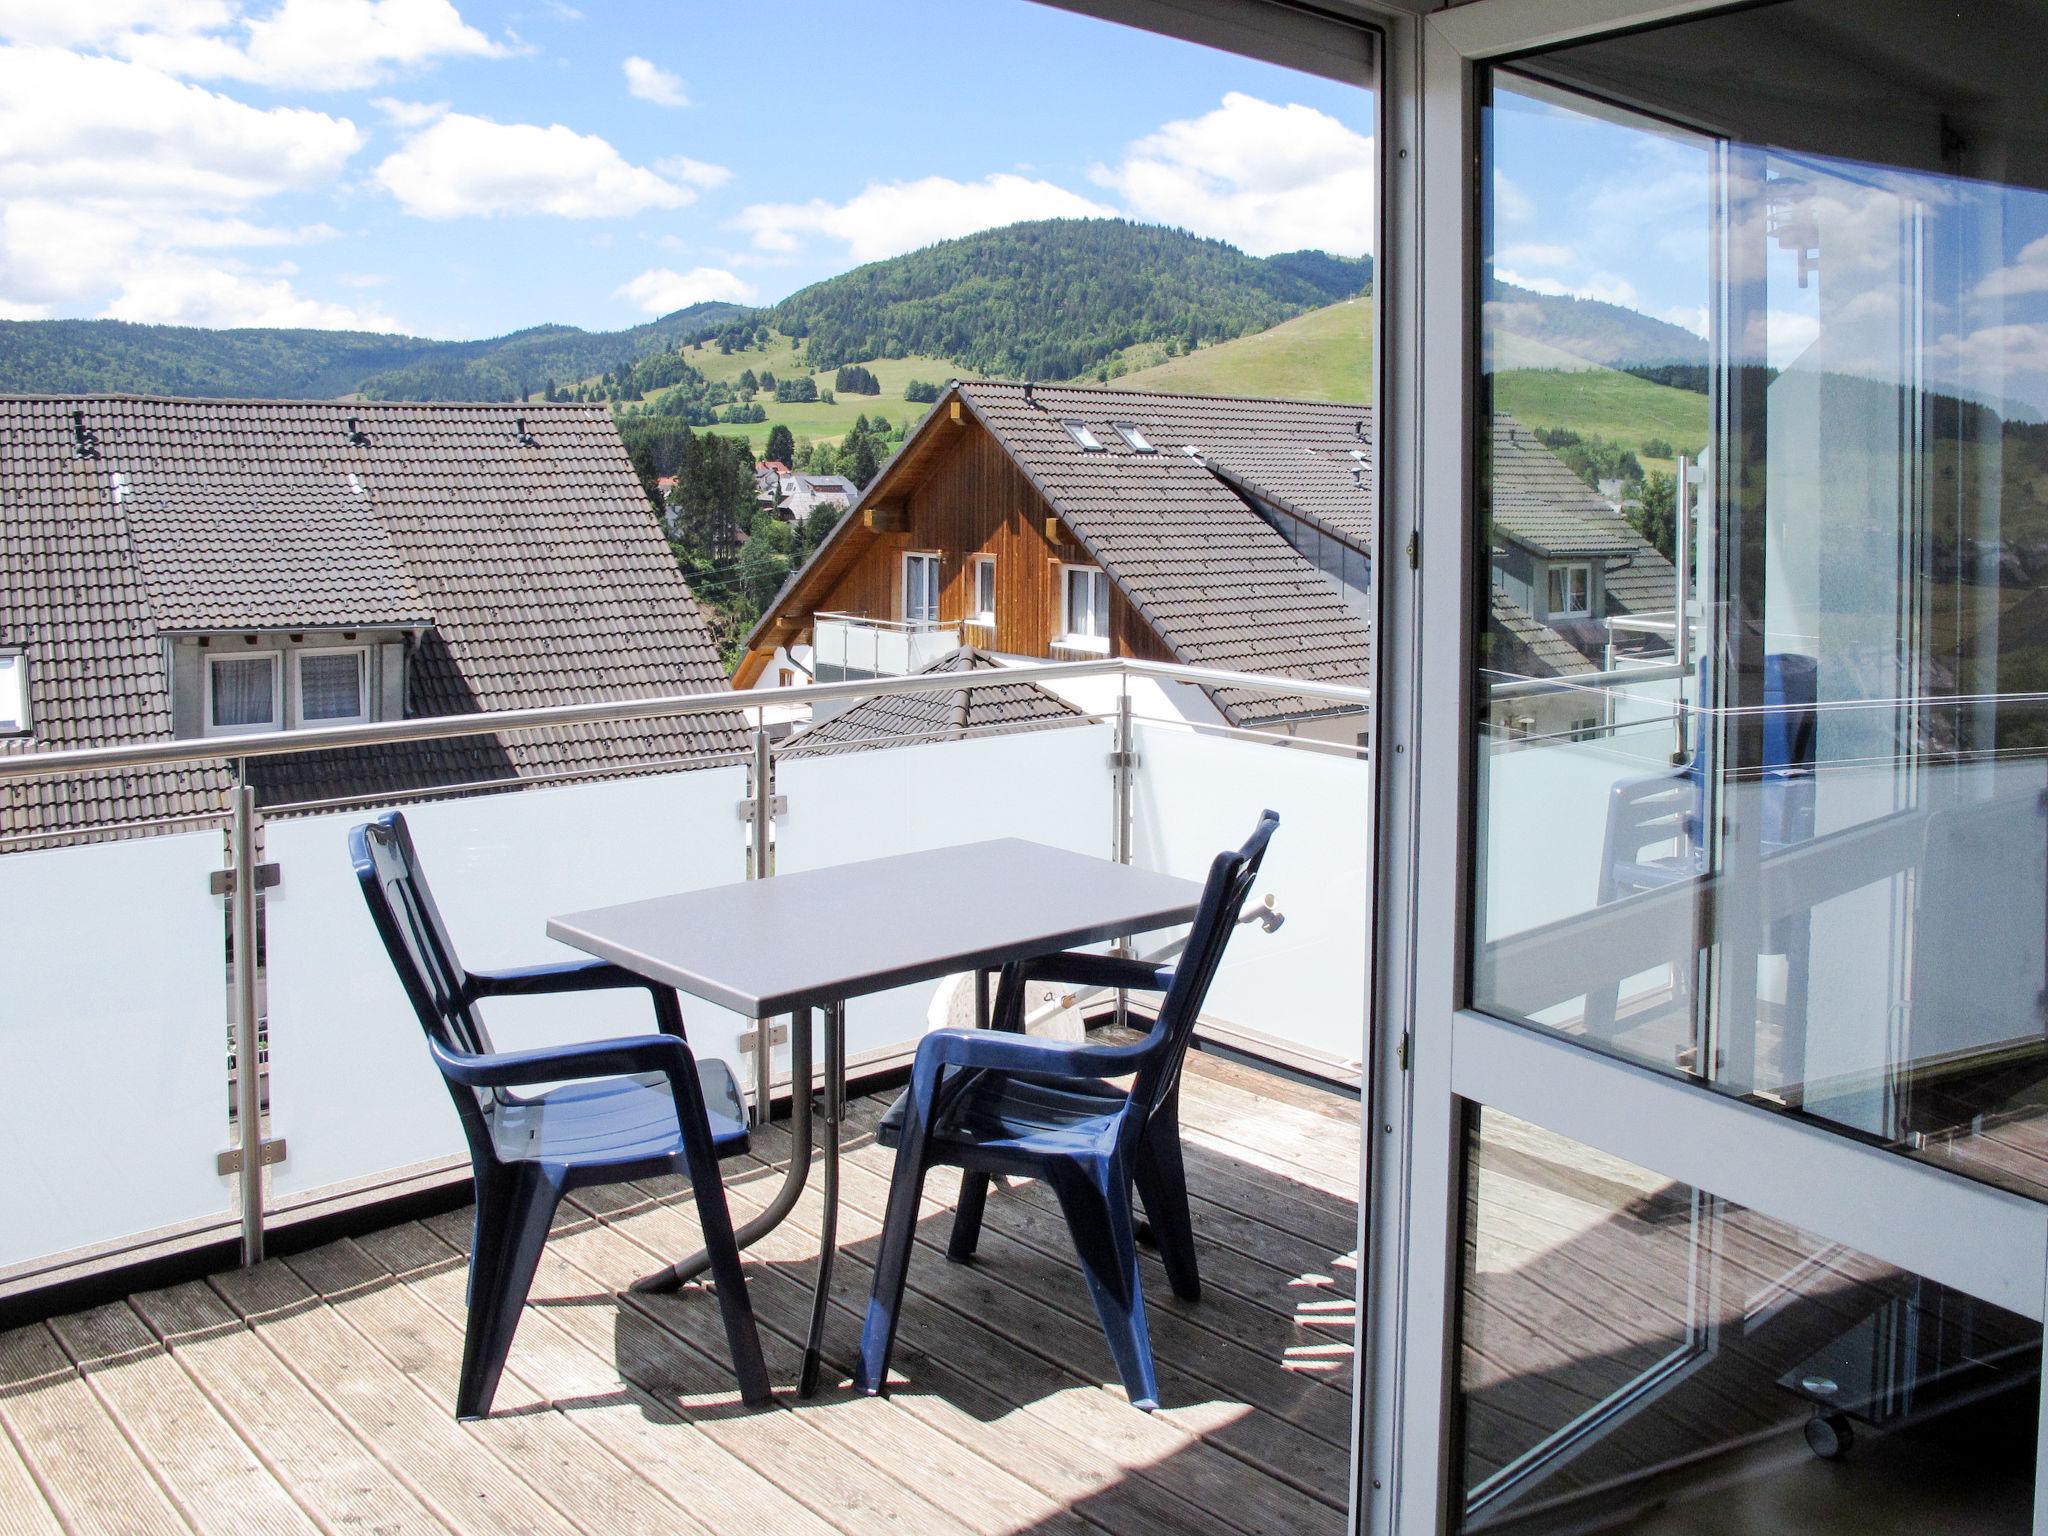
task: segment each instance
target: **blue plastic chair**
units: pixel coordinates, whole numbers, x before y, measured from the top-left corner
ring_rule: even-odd
[[[1156,1409],[1158,1394],[1138,1268],[1132,1187],[1142,1196],[1172,1288],[1181,1299],[1197,1300],[1200,1289],[1178,1125],[1178,1076],[1197,1017],[1279,818],[1268,809],[1244,847],[1217,855],[1183,953],[1174,968],[1090,954],[1054,954],[1005,968],[991,1030],[942,1030],[924,1036],[916,1052],[910,1088],[885,1118],[880,1138],[898,1151],[854,1385],[872,1395],[886,1383],[925,1174],[936,1165],[958,1166],[964,1175],[948,1256],[962,1263],[973,1259],[991,1175],[1044,1178],[1061,1204],[1117,1369],[1135,1406]],[[1079,1045],[1021,1035],[1024,984],[1032,979],[1165,992],[1157,1020],[1143,1040],[1120,1046]],[[1105,1080],[1135,1073],[1128,1092]]]
[[[755,1407],[773,1402],[718,1167],[719,1158],[744,1153],[749,1143],[744,1107],[732,1072],[722,1061],[697,1062],[686,1042],[679,1000],[673,990],[604,961],[575,961],[493,973],[466,971],[458,961],[418,863],[403,816],[393,811],[350,831],[350,852],[371,916],[418,1016],[462,1122],[474,1169],[476,1200],[464,1351],[455,1409],[460,1420],[487,1416],[556,1207],[565,1193],[578,1188],[684,1172],[691,1181],[742,1398]],[[660,1033],[515,1052],[494,1051],[476,1007],[479,999],[572,993],[640,987],[650,992]],[[562,1084],[528,1096],[513,1090],[540,1083]]]

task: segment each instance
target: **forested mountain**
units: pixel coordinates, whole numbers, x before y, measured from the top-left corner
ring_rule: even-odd
[[[706,302],[621,332],[595,333],[565,326],[542,326],[482,341],[450,342],[372,333],[266,328],[225,330],[133,324],[108,320],[0,321],[0,392],[43,393],[123,392],[221,397],[329,398],[358,392],[378,399],[508,400],[542,388],[551,377],[565,383],[673,347],[724,325],[741,310],[732,304]]]
[[[1495,330],[1561,350],[1587,362],[1618,369],[1663,369],[1679,365],[1703,369],[1707,360],[1705,339],[1682,327],[1612,303],[1569,296],[1545,295],[1501,282],[1486,307],[1488,324]]]
[[[1025,222],[944,242],[859,268],[800,291],[767,312],[775,330],[806,340],[806,359],[813,369],[916,354],[953,358],[967,372],[1049,380],[1076,377],[1124,348],[1150,341],[1177,341],[1184,349],[1262,331],[1307,310],[1359,293],[1371,280],[1371,259],[1346,259],[1311,251],[1256,259],[1221,241],[1199,238],[1177,230],[1110,219]]]

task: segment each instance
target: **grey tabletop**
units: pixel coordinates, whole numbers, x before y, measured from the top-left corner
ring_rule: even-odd
[[[1004,839],[886,857],[557,916],[546,925],[549,937],[752,1018],[762,1018],[971,969],[1188,922],[1200,901],[1201,884],[1023,840]]]

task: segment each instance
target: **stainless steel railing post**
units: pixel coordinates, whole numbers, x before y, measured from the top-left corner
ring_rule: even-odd
[[[1115,859],[1122,864],[1130,864],[1132,841],[1132,801],[1134,770],[1136,764],[1133,710],[1127,673],[1120,679],[1113,773],[1115,801]],[[1128,989],[1118,988],[1116,995],[1115,1022],[1120,1029],[1128,1026]],[[1134,953],[1133,936],[1119,937],[1116,947],[1119,953]]]
[[[774,800],[772,748],[765,726],[757,725],[752,737],[753,761],[752,853],[749,874],[755,880],[769,878],[773,871],[772,834]],[[755,1070],[754,1123],[764,1126],[770,1121],[774,1019],[764,1018],[756,1021],[754,1064]]]
[[[246,1267],[261,1263],[264,1253],[263,1153],[261,1075],[258,1013],[256,915],[259,882],[254,851],[255,791],[247,782],[238,782],[234,791],[231,836],[232,873],[228,886],[233,952],[236,1081],[242,1262]]]

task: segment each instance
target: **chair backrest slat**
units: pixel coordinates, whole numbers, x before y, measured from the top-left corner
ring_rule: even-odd
[[[402,813],[389,812],[351,830],[349,841],[353,865],[375,925],[424,1032],[446,1048],[467,1054],[488,1054],[494,1049],[471,997],[469,975],[460,963],[418,861]],[[471,1121],[484,1113],[493,1098],[450,1082],[451,1093],[471,1135],[483,1129]]]
[[[1163,1102],[1176,1083],[1195,1024],[1250,893],[1272,835],[1280,820],[1271,809],[1263,811],[1252,835],[1239,850],[1221,852],[1213,860],[1200,903],[1170,987],[1162,1003],[1157,1028],[1165,1034],[1165,1044],[1140,1070],[1131,1089],[1131,1104],[1139,1113],[1126,1131],[1131,1134]]]

